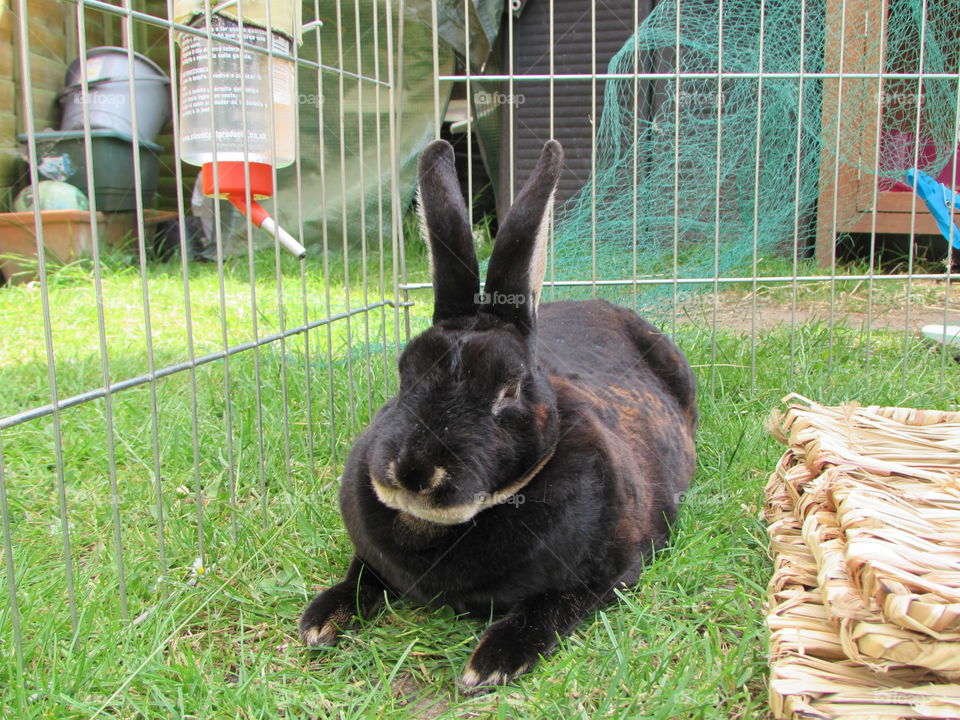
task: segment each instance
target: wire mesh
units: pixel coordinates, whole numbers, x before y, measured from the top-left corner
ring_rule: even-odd
[[[109,707],[168,640],[240,585],[252,587],[264,568],[288,578],[298,599],[306,584],[270,547],[283,533],[318,555],[341,540],[331,527],[318,539],[301,535],[298,522],[336,513],[335,483],[350,443],[395,388],[395,358],[411,333],[426,326],[430,301],[422,249],[407,224],[410,195],[408,136],[422,143],[449,131],[444,119],[451,93],[462,92],[467,100],[465,170],[467,199],[482,191],[473,178],[492,157],[470,141],[484,120],[474,96],[502,86],[501,173],[488,181],[512,200],[526,166],[518,153],[523,121],[516,112],[525,86],[546,85],[546,138],[557,130],[556,106],[576,84],[591,87],[581,116],[592,178],[603,170],[602,89],[617,81],[631,88],[627,129],[635,147],[644,141],[638,108],[654,84],[713,88],[712,176],[697,179],[713,193],[712,227],[699,239],[703,273],[683,274],[679,262],[689,246],[679,222],[686,183],[681,105],[671,104],[665,196],[672,209],[662,268],[641,266],[644,239],[638,197],[644,186],[642,154],[633,152],[624,185],[624,237],[607,238],[601,186],[583,178],[588,217],[579,243],[586,261],[569,271],[557,228],[563,212],[551,223],[547,299],[600,295],[649,312],[677,339],[707,336],[700,377],[708,393],[721,381],[726,354],[720,337],[737,331],[748,346],[746,394],[764,371],[757,344],[770,329],[767,295],[779,297],[778,332],[785,333],[791,377],[817,371],[828,384],[853,288],[865,287],[858,350],[868,371],[879,344],[899,344],[901,376],[930,367],[917,340],[918,317],[960,325],[951,294],[956,256],[949,238],[939,264],[916,265],[918,221],[925,211],[912,194],[904,225],[905,269],[881,261],[882,211],[867,212],[866,257],[850,267],[842,262],[834,240],[845,235],[842,137],[845,84],[911,84],[919,97],[933,80],[952,84],[953,147],[960,145],[960,72],[924,72],[925,18],[945,7],[922,0],[917,71],[889,69],[878,54],[875,69],[848,71],[841,43],[834,69],[805,63],[809,0],[798,2],[800,61],[794,71],[765,69],[766,0],[759,0],[759,65],[756,71],[726,70],[724,24],[718,27],[715,71],[684,70],[679,62],[643,71],[639,44],[631,46],[634,72],[622,72],[599,56],[597,6],[590,4],[589,70],[569,72],[556,50],[567,29],[556,25],[561,0],[529,0],[548,4],[548,73],[517,66],[514,50],[526,40],[521,3],[507,3],[490,68],[472,67],[473,0],[462,0],[463,57],[455,61],[439,28],[439,11],[462,3],[428,3],[432,27],[416,30],[404,4],[369,0],[305,1],[303,45],[293,44],[292,56],[239,43],[239,53],[265,54],[272,84],[275,62],[290,61],[296,66],[297,156],[290,170],[271,169],[274,185],[288,184],[265,205],[311,247],[307,258],[293,260],[247,218],[241,254],[227,253],[223,204],[212,202],[215,254],[203,265],[192,259],[188,198],[196,169],[184,163],[176,140],[180,131],[177,33],[198,36],[211,48],[216,39],[210,31],[174,21],[174,2],[77,0],[63,6],[79,63],[82,96],[90,96],[88,49],[96,45],[122,43],[131,77],[137,53],[162,58],[170,82],[171,124],[160,172],[171,178],[164,198],[177,224],[176,261],[153,260],[153,210],[144,199],[142,155],[134,151],[128,245],[123,250],[109,235],[95,192],[89,193],[89,266],[55,258],[39,203],[31,224],[38,251],[20,339],[5,349],[5,389],[0,395],[0,515],[6,607],[0,615],[0,647],[11,648],[19,679],[53,661],[26,647],[25,637],[64,639],[73,647],[95,629],[97,611],[114,606],[125,625],[136,626],[163,609],[173,615],[144,653],[97,700],[100,710]],[[808,127],[792,127],[793,163],[787,168],[791,221],[774,264],[762,253],[764,88],[783,81],[797,82],[796,117],[807,115],[808,86],[830,87],[835,94],[822,144],[836,143],[818,170],[829,197],[826,262],[808,256],[801,178]],[[752,178],[743,191],[752,243],[745,272],[727,272],[721,262],[725,88],[732,82],[754,82]],[[16,3],[17,67],[29,185],[41,183],[39,136],[45,115],[32,92],[42,37],[30,32],[31,2]],[[412,130],[408,107],[424,100],[406,96],[404,49],[426,37],[423,62],[431,69],[429,124]],[[957,371],[946,343],[934,351],[944,399],[956,404]],[[857,172],[880,177],[883,103],[872,104],[870,167]],[[684,47],[683,0],[675,0],[663,43],[679,59]],[[82,134],[87,188],[96,186],[90,106],[84,104]],[[845,38],[848,20],[871,4],[864,0],[826,0]],[[827,337],[813,362],[800,327],[818,316]],[[645,21],[646,3],[635,2],[625,16],[623,42]],[[900,305],[896,321],[879,325],[892,297]],[[616,272],[609,274],[602,258],[616,240]],[[470,203],[481,252],[491,245]],[[884,191],[871,179],[869,208],[878,208]],[[133,148],[143,139],[135,112],[129,129]],[[914,137],[922,136],[920,102],[911,117]],[[645,289],[667,289],[651,308]],[[722,19],[734,0],[720,0],[715,9]],[[914,142],[912,165],[922,166],[920,142]],[[813,314],[803,298],[824,295]],[[346,200],[357,177],[356,211]],[[280,142],[273,122],[266,130],[272,145]],[[52,542],[37,547],[38,526]],[[206,22],[220,5],[205,3]],[[215,566],[215,583],[200,584]],[[59,607],[33,600],[58,597]],[[957,187],[958,162],[949,181]]]
[[[130,78],[140,57],[161,58],[170,86],[172,132],[160,138],[166,147],[158,172],[171,179],[158,200],[177,223],[174,260],[157,261],[152,222],[158,213],[144,188],[142,152],[132,152],[132,206],[122,214],[128,230],[121,244],[109,231],[97,192],[89,192],[89,256],[64,255],[50,244],[50,227],[38,201],[28,230],[36,236],[36,264],[1,293],[37,289],[25,302],[36,304],[17,352],[3,362],[11,382],[0,410],[0,482],[7,612],[0,613],[1,644],[10,649],[21,677],[30,652],[23,639],[45,632],[79,641],[91,628],[96,610],[115,604],[120,618],[135,625],[165,602],[181,603],[184,584],[194,583],[213,565],[222,565],[224,581],[245,571],[230,567],[228,548],[272,535],[296,503],[322,502],[335,507],[334,479],[346,445],[377,407],[392,384],[396,352],[405,340],[398,319],[407,301],[401,298],[401,199],[397,199],[394,80],[400,60],[392,55],[395,9],[389,4],[366,2],[378,43],[391,46],[366,65],[361,55],[360,4],[336,6],[336,19],[352,16],[356,33],[349,39],[321,19],[321,3],[313,3],[302,47],[295,43],[292,57],[248,45],[240,34],[239,57],[266,54],[268,95],[274,97],[274,62],[291,60],[310,89],[338,85],[338,144],[330,149],[322,93],[301,100],[296,133],[300,151],[286,187],[292,200],[281,205],[277,195],[264,203],[314,249],[298,262],[247,219],[242,253],[227,255],[222,203],[212,203],[215,256],[204,264],[196,262],[191,249],[189,188],[198,169],[182,162],[179,143],[178,33],[199,36],[208,48],[224,40],[208,30],[173,21],[174,2],[112,4],[93,0],[63,5],[64,21],[75,41],[68,58],[30,29],[34,6],[23,1],[15,7],[21,112],[29,186],[41,182],[40,119],[51,114],[36,106],[31,87],[39,73],[50,73],[48,56],[57,54],[60,68],[77,56],[82,98],[96,97],[91,48],[122,43]],[[303,210],[326,203],[325,156],[341,156],[335,183],[345,186],[346,153],[358,148],[387,186],[379,191],[373,214],[360,214],[359,241],[348,232],[354,221],[341,202],[336,244],[329,237],[327,219],[310,225]],[[87,187],[93,189],[107,160],[95,155],[90,102],[83,102],[82,153]],[[64,589],[62,610],[28,602],[38,582]],[[301,158],[319,156],[320,197],[306,196]],[[30,536],[36,522],[47,524],[60,549],[35,552]],[[131,147],[143,147],[136,111],[128,128]],[[337,65],[324,64],[323,42],[340,45]],[[302,135],[298,123],[312,112],[316,137]],[[351,39],[356,65],[347,70],[343,41]],[[128,83],[131,107],[137,107],[137,82]],[[273,146],[278,142],[272,122],[264,130]],[[348,125],[347,112],[360,119],[358,129]],[[32,367],[39,362],[45,369],[41,383]],[[39,507],[54,507],[54,517],[44,518]],[[203,603],[223,594],[221,582]],[[219,6],[204,5],[206,22]],[[246,143],[248,118],[240,113]],[[243,95],[248,75],[237,78]],[[376,120],[365,128],[363,114]],[[48,451],[51,461],[36,463]]]
[[[551,237],[547,298],[602,294],[653,313],[676,333],[678,320],[690,311],[690,289],[708,290],[711,367],[718,365],[716,332],[723,320],[722,286],[748,285],[746,321],[749,326],[751,388],[757,380],[758,300],[769,285],[789,284],[788,328],[797,328],[803,312],[800,283],[813,283],[829,292],[821,314],[827,333],[827,367],[833,367],[834,329],[844,322],[837,283],[867,282],[863,351],[867,368],[874,345],[876,285],[902,288],[900,333],[903,377],[911,372],[910,356],[918,333],[910,315],[917,302],[912,282],[921,280],[949,290],[956,264],[952,241],[932,234],[923,203],[908,192],[891,199],[886,178],[899,178],[907,166],[956,174],[958,67],[948,48],[954,44],[956,7],[948,3],[837,1],[769,6],[759,1],[711,3],[689,1],[652,3],[634,22],[635,33],[606,68],[598,67],[595,8],[581,10],[591,18],[592,33],[579,44],[555,45],[551,2],[547,74],[537,65],[513,67],[513,47],[538,41],[540,31],[508,17],[502,28],[507,71],[469,71],[440,76],[439,81],[501,83],[507,136],[500,145],[508,183],[491,178],[503,194],[512,193],[519,151],[529,172],[531,146],[553,134],[553,87],[606,84],[604,108],[583,106],[581,135],[590,150],[591,172],[579,194],[560,210],[559,228]],[[549,135],[526,119],[521,129],[531,137],[524,145],[515,138],[515,112],[523,103],[522,89],[550,87]],[[896,157],[889,148],[893,110],[909,116],[910,157]],[[902,269],[882,256],[880,239],[903,238]],[[838,254],[856,232],[868,245],[852,267]],[[662,111],[643,119],[639,134],[637,105],[661,94]],[[935,246],[940,256],[915,268],[919,238]],[[774,172],[782,177],[771,192],[771,150],[790,161]],[[639,303],[639,287],[672,289],[669,299],[651,292]],[[798,372],[797,335],[790,334],[790,367]],[[657,168],[640,168],[638,157],[667,151],[673,158],[643,159]],[[948,296],[936,299],[945,321],[954,317]],[[789,88],[795,110],[777,100],[776,88]],[[783,135],[771,144],[771,127],[783,115]],[[731,185],[731,154],[739,157],[737,185]],[[910,97],[899,110],[888,106],[893,95]],[[731,246],[741,244],[740,263],[731,264]],[[697,114],[682,106],[693,96],[698,100]],[[868,135],[873,152],[851,139]],[[769,34],[776,60],[764,57]],[[941,365],[946,368],[951,351],[941,348]],[[814,251],[822,274],[811,273]],[[564,65],[554,69],[554,53],[561,53]],[[638,245],[644,262],[654,266],[637,268]],[[588,56],[575,73],[577,52]],[[771,212],[789,222],[772,225]],[[617,290],[622,286],[633,289],[632,298]],[[712,236],[712,254],[702,247]],[[742,81],[743,96],[732,91]],[[922,145],[927,136],[937,149]],[[487,110],[475,102],[480,117]]]

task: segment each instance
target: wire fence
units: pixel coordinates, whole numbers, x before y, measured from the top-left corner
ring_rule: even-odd
[[[747,314],[751,347],[765,325],[758,301],[767,289],[781,287],[790,295],[784,325],[794,329],[810,317],[800,286],[810,283],[826,291],[827,301],[816,310],[830,331],[829,354],[834,346],[833,329],[851,311],[840,302],[838,282],[865,283],[864,311],[865,365],[870,367],[871,337],[879,323],[877,299],[895,288],[902,291],[897,327],[902,342],[904,379],[910,371],[909,346],[922,324],[956,324],[951,295],[956,266],[955,228],[936,228],[925,206],[904,180],[905,169],[927,167],[947,186],[956,188],[960,87],[956,60],[938,56],[955,36],[956,7],[934,2],[801,2],[775,7],[762,2],[673,2],[624,4],[612,30],[599,19],[597,7],[569,9],[561,3],[536,3],[508,14],[503,26],[502,65],[438,75],[437,82],[463,85],[475,107],[491,82],[503,85],[499,142],[487,143],[485,157],[500,156],[499,193],[511,198],[536,158],[531,149],[550,137],[566,135],[584,145],[587,162],[573,170],[583,188],[555,214],[545,298],[579,296],[584,289],[644,308],[676,332],[678,320],[689,311],[688,290],[708,290],[713,305],[705,320],[714,330],[723,324],[722,286],[749,285]],[[638,29],[613,58],[597,56],[603,34],[622,38],[630,26]],[[483,112],[469,113],[462,127],[467,134],[484,132]],[[581,27],[556,28],[555,14],[569,10]],[[642,288],[673,289],[652,304],[639,297]],[[853,265],[840,252],[852,236],[861,243]],[[913,283],[935,284],[941,291],[932,305]],[[929,241],[937,248],[933,261],[921,265],[917,259]],[[892,263],[882,247],[895,238],[903,245]],[[795,338],[791,338],[789,364],[800,373]],[[778,134],[770,131],[771,113],[785,115]],[[573,102],[580,125],[572,130],[566,108]],[[939,133],[942,153],[923,145]],[[756,352],[751,352],[751,388],[756,382]],[[773,174],[783,176],[775,192],[768,189]],[[660,261],[656,267],[638,266],[637,258]],[[666,156],[648,159],[648,144]],[[784,86],[792,105],[772,91]],[[690,246],[701,252],[700,261],[690,262]],[[771,170],[770,153],[784,163]],[[691,146],[704,160],[690,161]],[[952,351],[943,347],[944,369]],[[779,224],[766,219],[775,208]],[[796,69],[784,71],[784,56]],[[710,358],[716,363],[716,336]]]
[[[261,509],[265,519],[279,477],[330,489],[345,443],[390,388],[397,349],[402,342],[401,312],[402,241],[398,202],[386,203],[363,242],[334,245],[324,221],[309,260],[289,261],[277,241],[271,254],[254,223],[245,220],[246,258],[226,257],[221,203],[213,204],[216,257],[198,268],[193,262],[188,228],[190,170],[180,156],[176,34],[188,33],[211,43],[222,38],[172,19],[173,3],[114,4],[87,0],[55,6],[74,41],[83,97],[90,97],[96,75],[87,52],[95,45],[113,45],[103,27],[111,25],[125,47],[132,78],[136,56],[166,57],[172,104],[170,145],[158,172],[175,179],[166,202],[179,226],[176,241],[179,263],[153,269],[150,193],[143,190],[142,152],[132,152],[133,205],[123,214],[136,265],[119,285],[102,258],[118,251],[97,207],[98,193],[90,192],[86,225],[90,262],[80,300],[59,285],[75,256],[50,248],[54,231],[37,200],[27,230],[36,236],[35,272],[9,278],[34,286],[39,312],[22,319],[32,325],[21,341],[30,365],[45,364],[42,380],[23,371],[24,385],[11,387],[0,423],[0,481],[7,608],[3,624],[21,672],[24,664],[23,635],[41,616],[22,605],[37,571],[21,553],[30,523],[21,513],[25,496],[52,479],[57,520],[49,531],[60,538],[61,559],[55,575],[63,590],[71,634],[77,633],[84,611],[81,561],[90,528],[74,529],[87,504],[70,500],[77,487],[96,487],[97,501],[109,505],[110,581],[100,590],[114,598],[124,619],[143,610],[132,610],[130,566],[150,556],[151,571],[142,576],[163,580],[191,554],[200,568],[207,562],[211,521],[224,522],[235,543],[245,518]],[[315,17],[304,24],[304,46],[294,43],[292,58],[250,46],[240,49],[264,54],[274,79],[273,62],[293,61],[299,75],[333,76],[339,88],[340,130],[344,123],[344,95],[379,87],[374,157],[388,183],[383,195],[395,196],[397,169],[393,149],[397,69],[388,52],[386,64],[352,71],[320,62],[322,34],[331,41],[314,5]],[[46,114],[31,89],[61,48],[46,46],[43,34],[29,32],[40,9],[24,1],[16,6],[18,78],[30,186],[40,184],[39,119]],[[192,496],[194,540],[170,553],[170,502],[178,496]],[[299,238],[305,236],[303,209],[324,199],[309,196],[301,180],[298,154],[285,218]],[[93,157],[91,103],[83,103],[82,137],[87,188],[96,188],[94,172],[111,160]],[[131,545],[136,504],[149,502],[154,535],[149,552]],[[388,48],[397,43],[395,10],[387,4],[374,22]],[[305,152],[342,154],[346,140],[331,148],[324,145],[322,119],[319,136],[310,142],[298,128],[291,129]],[[35,464],[37,432],[49,438],[52,458],[42,468]],[[94,465],[72,455],[81,436],[96,446]],[[116,416],[133,405],[141,417],[135,432]],[[152,488],[130,498],[131,465],[139,465],[136,481]],[[171,442],[184,441],[187,462],[171,461]],[[128,130],[133,148],[143,141],[135,111]],[[221,432],[205,434],[203,426],[212,409]],[[138,82],[128,83],[130,106],[137,107]],[[82,325],[83,338],[73,336],[74,324]],[[379,264],[368,263],[368,251],[376,253]],[[84,419],[70,413],[87,407]],[[318,455],[330,466],[317,469]]]
[[[122,248],[111,240],[95,191],[89,193],[89,262],[76,274],[50,251],[51,228],[36,202],[27,228],[36,238],[36,260],[27,285],[1,287],[18,305],[8,303],[0,412],[0,516],[6,601],[0,613],[0,644],[23,676],[33,659],[24,639],[42,632],[59,639],[88,632],[98,609],[116,607],[125,623],[137,623],[217,561],[225,565],[220,583],[193,605],[177,605],[174,632],[270,552],[268,542],[310,504],[335,505],[336,477],[351,441],[395,387],[395,358],[409,334],[425,325],[430,302],[422,251],[408,239],[405,149],[446,133],[456,100],[463,100],[462,149],[467,197],[482,194],[474,179],[484,173],[506,206],[531,167],[529,147],[567,130],[564,95],[580,84],[589,88],[576,101],[584,152],[576,172],[592,201],[582,242],[587,259],[570,277],[560,271],[564,248],[552,244],[546,299],[605,294],[638,307],[644,286],[673,289],[657,306],[658,319],[681,339],[685,324],[697,324],[710,337],[702,376],[710,389],[722,364],[718,333],[737,329],[750,347],[749,386],[757,381],[757,342],[773,323],[787,334],[790,368],[803,375],[800,328],[814,317],[826,330],[827,375],[838,340],[833,331],[850,318],[850,297],[856,295],[864,367],[870,364],[878,338],[900,344],[904,377],[914,370],[919,321],[960,326],[953,290],[955,255],[950,238],[936,240],[917,195],[903,192],[897,209],[844,217],[845,170],[840,151],[822,154],[820,228],[815,249],[786,234],[775,263],[753,244],[743,272],[721,273],[719,262],[726,240],[717,221],[703,245],[712,272],[682,276],[676,263],[690,245],[677,223],[665,243],[668,266],[637,271],[638,233],[612,250],[596,230],[605,213],[588,178],[597,176],[602,153],[598,143],[604,84],[619,80],[650,89],[668,81],[714,83],[717,176],[696,179],[715,192],[719,219],[723,88],[733,81],[757,84],[757,123],[761,123],[763,84],[789,80],[831,88],[842,106],[844,83],[925,83],[944,80],[954,91],[952,148],[960,146],[960,72],[879,68],[875,71],[836,69],[743,72],[662,70],[606,73],[595,3],[582,10],[589,71],[566,71],[554,49],[568,31],[557,18],[570,10],[557,0],[529,1],[546,9],[545,59],[520,67],[514,55],[533,35],[512,3],[507,7],[491,62],[477,67],[470,62],[478,38],[473,3],[429,3],[424,62],[432,68],[426,132],[403,115],[423,100],[403,95],[412,78],[404,60],[417,23],[403,3],[303,3],[303,42],[289,54],[237,44],[240,50],[265,56],[271,79],[277,62],[296,66],[296,158],[290,170],[273,170],[273,183],[287,190],[263,202],[308,248],[308,257],[294,260],[248,218],[242,221],[240,253],[228,255],[223,204],[212,203],[213,258],[194,263],[189,231],[191,172],[180,153],[178,33],[214,42],[212,33],[172,20],[175,3],[78,0],[49,9],[63,14],[65,45],[78,57],[82,96],[91,94],[89,50],[96,45],[123,45],[131,77],[137,54],[164,59],[173,111],[159,172],[170,179],[163,200],[177,226],[175,261],[153,261],[153,210],[143,185],[143,153],[132,153],[133,206],[124,217],[131,267],[110,258]],[[21,0],[15,4],[15,74],[28,184],[37,188],[43,178],[41,139],[52,98],[35,89],[63,48],[32,28],[42,8]],[[758,138],[742,211],[757,236],[762,147]],[[90,106],[84,104],[82,131],[86,188],[97,186]],[[851,269],[840,262],[835,237],[861,232],[868,250]],[[887,221],[906,246],[897,271],[881,259],[879,238]],[[944,343],[936,355],[944,396],[956,402],[953,351]],[[518,95],[538,85],[545,99],[539,116],[519,112]],[[640,3],[631,3],[617,36],[618,47],[644,19]],[[678,207],[685,170],[674,160],[669,187],[656,188]],[[463,20],[456,54],[439,16],[456,10]],[[841,18],[886,4],[829,0]],[[942,257],[921,267],[915,260],[920,240],[943,248]],[[475,99],[495,86],[507,101],[495,101],[497,121]],[[358,213],[349,208],[350,156],[357,160]],[[866,196],[872,209],[883,199],[874,169]],[[882,122],[873,119],[866,146],[880,148]],[[671,158],[683,156],[682,133],[674,127]],[[616,272],[602,270],[596,256],[613,252]],[[134,112],[129,135],[135,148],[144,140]],[[230,566],[230,547],[256,547]],[[810,222],[792,196],[794,225]],[[469,139],[486,133],[499,143],[477,146]],[[797,128],[795,156],[802,156],[805,128]],[[635,211],[621,218],[628,229],[640,225]],[[920,137],[922,103],[916,103],[913,124]],[[634,165],[629,196],[644,180]],[[678,9],[674,54],[682,52]],[[921,29],[935,4],[924,2]],[[138,85],[130,83],[131,105],[137,106]],[[920,142],[914,142],[914,165],[919,166]],[[206,17],[223,6],[205,4]],[[764,294],[782,287],[775,302]]]

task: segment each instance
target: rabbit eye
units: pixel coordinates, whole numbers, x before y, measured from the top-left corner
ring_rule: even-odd
[[[515,403],[519,397],[520,393],[520,382],[515,382],[502,387],[493,405],[492,410],[493,414],[497,414],[505,408]]]

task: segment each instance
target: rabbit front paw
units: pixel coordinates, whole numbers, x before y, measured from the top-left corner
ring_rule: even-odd
[[[556,645],[560,638],[567,635],[583,620],[586,615],[600,604],[602,599],[592,588],[584,586],[576,590],[561,592],[547,592],[518,603],[505,618],[489,626],[474,651],[461,678],[461,686],[466,693],[473,693],[511,682],[514,678],[532,668],[542,656],[546,656]]]
[[[355,588],[345,586],[345,583],[340,583],[319,594],[302,613],[299,626],[302,639],[307,646],[314,647],[330,646],[335,644],[344,630],[350,625],[355,615],[356,607],[356,597]]]
[[[493,686],[507,684],[514,678],[530,669],[548,649],[547,643],[537,641],[531,628],[524,628],[518,623],[516,616],[510,616],[489,626],[467,664],[460,681],[462,687],[467,693],[478,692]]]
[[[313,648],[335,645],[341,634],[350,626],[355,617],[369,617],[382,601],[385,587],[376,575],[359,558],[354,557],[343,580],[316,596],[302,613],[299,624],[300,634],[305,644]]]

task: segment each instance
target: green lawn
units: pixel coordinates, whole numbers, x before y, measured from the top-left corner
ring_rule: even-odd
[[[766,415],[791,391],[822,401],[955,408],[960,400],[957,364],[911,339],[891,330],[862,331],[818,322],[766,330],[753,341],[700,320],[680,319],[675,337],[696,367],[702,385],[699,471],[680,516],[674,543],[616,605],[594,615],[547,660],[514,685],[474,699],[460,695],[454,684],[485,624],[398,601],[349,634],[337,649],[313,653],[300,647],[295,621],[305,601],[344,571],[351,549],[336,509],[336,477],[351,440],[395,386],[393,352],[404,337],[405,311],[386,306],[310,331],[309,352],[302,334],[168,377],[115,395],[111,404],[113,451],[111,456],[105,400],[98,399],[59,413],[62,456],[57,459],[57,429],[50,415],[0,432],[12,562],[15,568],[19,635],[9,603],[0,604],[0,716],[15,718],[541,717],[690,718],[765,718],[765,634],[761,604],[770,570],[760,512],[763,484],[781,451],[766,431]],[[366,300],[357,251],[345,263],[339,254],[307,260],[305,275],[287,258],[277,274],[272,252],[255,257],[253,285],[246,258],[228,261],[222,288],[214,265],[193,265],[189,279],[195,356],[224,350],[223,319],[230,345],[271,334],[294,326],[348,310],[344,265],[348,265],[349,308],[393,298],[390,254],[382,255],[387,277],[381,293],[379,254],[370,253]],[[39,287],[0,288],[0,418],[50,402]],[[50,285],[51,332],[59,393],[62,398],[103,385],[95,291],[88,268],[61,269]],[[114,382],[149,371],[140,274],[117,260],[104,273],[105,343]],[[188,359],[184,287],[178,263],[148,269],[151,334],[156,368]],[[430,293],[414,292],[408,318],[414,333],[429,321]],[[411,281],[427,277],[422,251],[410,258]],[[0,564],[4,599],[9,586],[6,561]]]

